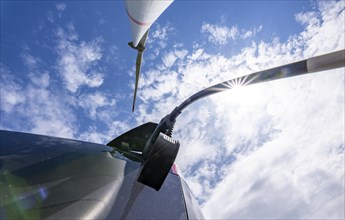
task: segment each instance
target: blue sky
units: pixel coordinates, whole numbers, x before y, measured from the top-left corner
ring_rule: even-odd
[[[131,112],[134,83],[134,68],[136,52],[128,47],[127,43],[131,40],[130,28],[123,1],[70,1],[66,2],[48,1],[1,1],[1,101],[1,129],[38,133],[102,143],[106,143],[125,131],[142,123],[150,121],[157,122],[177,105],[194,93],[206,87],[227,79],[345,48],[344,1],[174,1],[151,28],[144,57],[135,114]],[[189,184],[208,218],[247,218],[338,219],[344,217],[344,68],[306,76],[242,88],[238,91],[226,92],[195,103],[181,115],[176,125],[175,138],[180,140],[181,148],[177,160],[181,174]]]

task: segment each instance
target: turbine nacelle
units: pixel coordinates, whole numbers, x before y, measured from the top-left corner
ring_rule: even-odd
[[[137,47],[144,35],[148,30],[151,26],[173,1],[174,0],[164,0],[160,1],[156,0],[125,0],[126,11],[130,21],[132,35],[133,43],[133,47]]]

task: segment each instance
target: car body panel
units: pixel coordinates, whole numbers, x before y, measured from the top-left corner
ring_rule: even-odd
[[[136,219],[140,218],[161,219],[188,219],[186,206],[189,206],[180,176],[169,173],[161,189],[157,191],[136,181],[140,167],[140,163],[129,160],[118,152],[114,152],[113,148],[103,145],[67,139],[7,131],[0,131],[1,153],[0,151],[1,198],[0,215],[1,219],[60,219],[64,218],[73,219],[85,218],[90,219]]]

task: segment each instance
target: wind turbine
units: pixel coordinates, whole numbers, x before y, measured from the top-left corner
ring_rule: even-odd
[[[142,58],[145,47],[146,41],[150,27],[167,8],[174,0],[125,0],[126,11],[130,21],[131,30],[132,34],[132,41],[127,44],[132,48],[138,51],[136,62],[136,75],[134,95],[132,108],[132,112],[134,112],[137,91],[140,74]]]

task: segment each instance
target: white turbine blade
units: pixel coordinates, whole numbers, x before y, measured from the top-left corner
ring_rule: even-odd
[[[155,21],[174,0],[125,0],[126,10],[130,21],[133,43],[134,47],[136,47],[146,32],[151,26]]]
[[[140,74],[141,69],[141,65],[143,53],[143,51],[139,50],[138,51],[136,63],[136,75],[135,86],[133,102],[132,107],[132,112],[134,112],[136,99],[138,86]],[[146,41],[148,34],[148,30],[143,37],[140,42],[140,45],[145,46]]]

